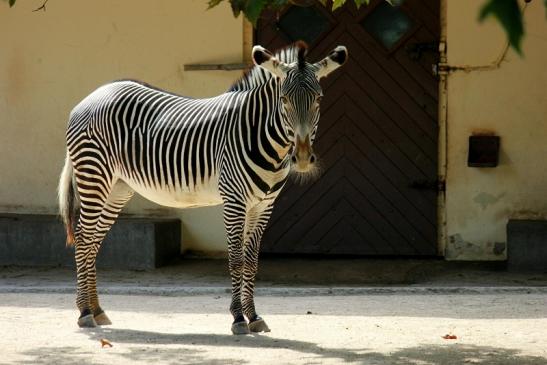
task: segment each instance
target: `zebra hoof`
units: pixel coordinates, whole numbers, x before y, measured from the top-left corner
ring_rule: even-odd
[[[259,318],[254,321],[250,322],[248,326],[250,331],[253,332],[269,332],[271,331],[264,320],[262,318],[258,317]]]
[[[231,329],[232,333],[235,335],[242,335],[249,334],[250,332],[249,327],[246,321],[242,321],[240,322],[236,322],[232,324]]]
[[[77,324],[78,322],[78,326],[82,328],[90,328],[98,326],[92,314],[89,314],[79,318]]]
[[[97,325],[102,326],[107,325],[111,325],[112,323],[110,319],[108,317],[105,312],[102,312],[94,316],[94,319]]]

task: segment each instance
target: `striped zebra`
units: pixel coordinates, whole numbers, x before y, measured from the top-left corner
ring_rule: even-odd
[[[96,256],[103,240],[123,207],[135,192],[154,202],[167,206],[182,208],[223,204],[224,223],[227,235],[232,292],[230,310],[234,319],[231,329],[234,334],[269,331],[268,325],[256,313],[253,295],[261,237],[272,211],[274,202],[291,171],[303,175],[313,173],[317,161],[312,146],[316,135],[322,91],[318,81],[344,63],[348,57],[346,47],[338,46],[324,59],[316,63],[309,63],[305,60],[307,49],[305,43],[297,42],[274,55],[259,45],[252,49],[252,58],[255,66],[225,93],[212,98],[194,99],[177,95],[134,81],[116,81],[100,87],[80,102],[71,112],[67,132],[67,154],[59,185],[60,213],[66,227],[68,245],[74,245],[77,270],[77,306],[80,312],[78,326],[83,327],[112,324],[100,305],[96,285]],[[78,203],[80,207],[78,220],[74,230]]]

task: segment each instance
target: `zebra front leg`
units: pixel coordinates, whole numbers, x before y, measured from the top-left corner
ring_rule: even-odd
[[[258,268],[258,259],[259,245],[246,245],[244,253],[244,268],[242,288],[242,303],[243,311],[249,322],[249,330],[252,332],[270,332],[270,330],[266,323],[256,312],[254,302],[254,296],[255,278]]]
[[[248,230],[245,235],[243,279],[242,288],[242,303],[243,311],[249,322],[249,328],[251,332],[271,332],[266,323],[256,312],[254,302],[255,277],[258,270],[258,261],[261,238],[272,212],[273,206],[269,205],[265,207],[258,205],[249,212],[248,223]]]
[[[229,266],[232,288],[232,297],[230,307],[230,311],[234,319],[231,328],[232,334],[246,334],[250,333],[247,323],[243,314],[241,302],[241,289],[243,266],[243,233],[245,222],[245,209],[244,205],[231,202],[224,203],[224,219],[227,235],[228,244]]]

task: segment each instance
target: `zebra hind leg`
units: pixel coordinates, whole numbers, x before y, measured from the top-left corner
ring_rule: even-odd
[[[79,217],[75,233],[75,256],[77,276],[77,291],[76,304],[80,312],[80,316],[77,323],[81,327],[95,327],[97,324],[94,317],[91,301],[93,294],[90,290],[89,282],[94,280],[94,271],[89,265],[95,258],[97,252],[95,234],[97,224],[111,192],[115,181],[112,176],[107,166],[96,162],[106,160],[99,151],[91,152],[95,145],[83,145],[87,148],[85,153],[90,162],[81,162],[75,165],[73,171],[76,182],[76,186],[80,201],[80,208]],[[73,160],[84,160],[77,151],[72,156]]]
[[[83,202],[82,203],[80,218],[76,231],[75,250],[75,257],[77,272],[77,294],[76,303],[80,312],[80,316],[77,322],[79,327],[95,327],[97,324],[91,309],[88,282],[88,274],[89,272],[87,262],[93,246],[92,237],[93,236],[83,230],[85,218],[91,212]]]
[[[120,212],[124,206],[133,196],[134,192],[127,184],[119,180],[114,186],[103,209],[95,228],[95,242],[94,249],[88,260],[88,285],[90,296],[90,305],[94,319],[97,325],[110,325],[112,322],[101,307],[99,301],[97,290],[96,271],[96,257],[99,251],[104,238],[114,223]]]

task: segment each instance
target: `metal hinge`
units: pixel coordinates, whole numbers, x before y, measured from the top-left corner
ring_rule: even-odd
[[[445,192],[446,190],[446,185],[445,180],[428,180],[424,179],[422,180],[416,180],[410,183],[409,186],[410,188],[418,190],[428,190],[440,192]]]
[[[432,72],[434,76],[445,75],[447,74],[454,69],[454,68],[449,65],[446,63],[438,63],[432,65]]]

